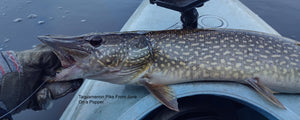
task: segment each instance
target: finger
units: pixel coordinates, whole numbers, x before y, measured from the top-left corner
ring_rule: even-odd
[[[74,80],[70,82],[62,82],[48,83],[43,89],[39,90],[36,94],[36,98],[38,106],[38,107],[34,108],[37,110],[46,110],[52,107],[53,105],[53,100],[56,99],[60,98],[66,95],[71,92],[75,91],[77,89],[81,86],[83,80],[77,79],[79,80]]]
[[[38,107],[37,106],[36,110],[46,110],[52,107],[53,103],[50,90],[48,88],[44,88],[40,90],[39,90],[36,95],[37,95],[37,99]]]
[[[58,82],[50,83],[45,87],[48,88],[51,93],[51,95],[53,99],[57,99],[62,97],[78,89],[81,85],[83,81],[82,79],[77,79],[79,80],[75,80],[67,82]]]

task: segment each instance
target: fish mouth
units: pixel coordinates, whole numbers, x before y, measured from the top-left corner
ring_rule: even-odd
[[[64,68],[69,67],[75,64],[77,62],[75,61],[80,61],[80,59],[82,59],[88,56],[94,48],[89,42],[90,41],[86,40],[86,36],[58,36],[47,35],[43,36],[38,36],[38,39],[45,44],[53,49],[53,51],[57,56],[60,60],[62,65]]]

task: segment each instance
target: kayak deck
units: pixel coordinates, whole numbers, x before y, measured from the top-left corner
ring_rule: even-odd
[[[86,80],[74,97],[61,117],[61,119],[110,119],[133,120],[142,118],[150,112],[161,105],[144,87],[119,85],[98,81],[90,80]],[[255,91],[247,86],[236,83],[222,82],[212,82],[198,83],[194,83],[190,83],[171,85],[178,97],[183,97],[195,95],[216,95],[229,97],[254,106],[261,113],[271,119],[278,119],[297,118],[300,113],[300,109],[295,106],[299,106],[300,96],[296,95],[276,94],[276,96],[289,110],[283,110],[271,104]],[[224,28],[245,29],[264,32],[274,34],[280,34],[271,27],[239,1],[237,0],[210,0],[204,4],[204,6],[197,9],[199,13],[198,28]],[[151,30],[156,30],[177,29],[181,28],[180,17],[180,13],[178,12],[156,6],[149,3],[149,0],[144,0],[141,4],[128,20],[121,30],[122,31]],[[89,100],[98,101],[100,104],[93,103],[89,103]],[[93,96],[98,96],[93,98],[84,98],[79,96],[84,96],[88,97]],[[88,104],[84,102],[88,100]]]

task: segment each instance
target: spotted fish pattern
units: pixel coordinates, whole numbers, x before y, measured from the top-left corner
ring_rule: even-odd
[[[173,79],[165,81],[158,81],[158,83],[171,84],[187,81],[208,80],[223,80],[243,82],[243,80],[254,77],[258,77],[263,80],[261,82],[270,86],[274,90],[282,92],[299,92],[300,88],[300,55],[300,46],[296,45],[296,42],[284,37],[276,36],[258,32],[234,30],[205,30],[198,29],[194,30],[179,30],[156,32],[150,32],[145,35],[150,40],[155,51],[155,60],[152,66],[148,71],[159,76],[168,76]],[[283,88],[287,87],[289,90]]]
[[[286,109],[273,94],[274,92],[291,93],[300,93],[300,47],[298,42],[281,36],[246,30],[224,29],[188,29],[186,30],[146,31],[107,33],[94,33],[77,36],[44,36],[38,37],[41,41],[53,48],[58,57],[66,68],[61,71],[54,79],[56,81],[65,81],[80,78],[88,78],[118,84],[132,84],[145,86],[159,101],[172,110],[179,111],[176,97],[172,91],[167,85],[195,81],[230,81],[237,82],[249,85],[261,94],[268,100],[281,108]]]

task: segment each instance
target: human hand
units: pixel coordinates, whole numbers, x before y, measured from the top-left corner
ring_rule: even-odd
[[[24,51],[16,52],[10,52],[15,53],[15,59],[12,55],[7,57],[7,61],[10,62],[12,56],[15,62],[16,71],[7,72],[2,78],[1,83],[1,88],[0,99],[6,106],[9,111],[18,105],[29,96],[42,84],[44,84],[38,92],[16,110],[12,113],[16,113],[22,110],[27,109],[39,110],[43,109],[47,109],[51,106],[51,102],[54,100],[64,96],[71,92],[72,92],[79,88],[83,81],[83,80],[79,79],[66,82],[60,82],[48,83],[47,80],[55,76],[57,71],[61,68],[61,64],[59,60],[50,48],[41,45],[36,48]],[[19,61],[19,63],[15,61]]]

